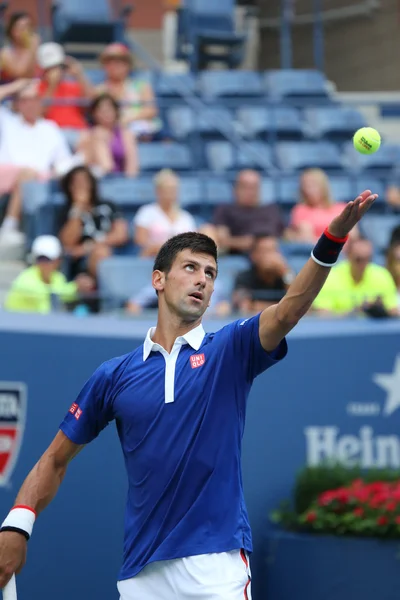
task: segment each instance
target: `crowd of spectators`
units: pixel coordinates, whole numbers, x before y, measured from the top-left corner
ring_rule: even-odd
[[[69,310],[82,304],[92,311],[99,310],[97,287],[98,264],[127,244],[135,245],[141,257],[154,257],[163,243],[171,236],[186,231],[200,230],[215,239],[221,256],[242,255],[248,258],[248,268],[237,274],[230,291],[217,283],[210,311],[221,316],[236,313],[249,315],[280,299],[295,276],[282,249],[283,244],[314,244],[329,223],[344,207],[343,203],[335,202],[327,175],[319,169],[309,169],[301,174],[297,201],[287,221],[277,203],[261,203],[261,174],[251,170],[240,171],[234,184],[235,202],[218,206],[209,222],[199,222],[179,204],[179,175],[165,168],[154,177],[154,202],[140,206],[131,224],[120,213],[113,198],[103,198],[99,191],[99,178],[117,173],[132,179],[141,173],[136,142],[168,141],[168,135],[157,108],[154,92],[149,82],[135,73],[134,60],[128,48],[118,43],[108,45],[98,58],[104,72],[104,82],[96,86],[87,79],[83,66],[77,60],[67,56],[62,46],[52,42],[42,44],[27,13],[12,14],[7,29],[9,44],[0,51],[0,208],[0,261],[2,247],[24,244],[22,186],[29,181],[57,181],[64,197],[58,224],[58,236],[38,236],[29,252],[30,265],[14,281],[4,303],[5,310],[46,313],[66,305]],[[394,232],[386,256],[386,265],[375,264],[373,245],[357,229],[345,247],[343,261],[335,268],[310,312],[318,316],[359,314],[375,317],[391,317],[400,315],[400,232]],[[128,314],[137,314],[156,306],[156,297],[150,285],[120,308]],[[400,191],[390,186],[387,201],[393,206],[400,206]]]

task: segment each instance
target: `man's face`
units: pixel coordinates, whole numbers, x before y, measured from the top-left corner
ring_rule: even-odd
[[[239,176],[235,188],[235,192],[237,204],[244,206],[256,206],[259,204],[260,194],[260,177],[258,173],[253,171],[243,171]]]
[[[37,86],[33,84],[27,88],[20,93],[17,99],[16,104],[16,110],[26,121],[34,123],[42,114],[42,104],[40,96],[39,97]]]
[[[358,240],[354,241],[350,248],[349,255],[349,260],[351,264],[354,273],[361,277],[363,274],[365,269],[372,259],[373,250],[372,245],[369,241],[365,240]]]
[[[46,258],[42,258],[37,261],[37,265],[44,279],[49,279],[53,273],[59,269],[60,264],[60,260],[51,260]]]
[[[160,301],[164,301],[171,313],[175,314],[182,321],[186,323],[193,323],[201,318],[209,305],[214,288],[214,284],[217,273],[217,266],[215,261],[210,255],[199,253],[193,253],[187,248],[178,254],[168,275],[158,271],[153,272],[153,285],[158,292]]]

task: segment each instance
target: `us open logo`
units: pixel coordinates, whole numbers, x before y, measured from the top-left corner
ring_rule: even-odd
[[[0,382],[0,486],[4,486],[8,483],[17,461],[22,441],[25,425],[27,398],[26,387],[24,383],[18,382]]]

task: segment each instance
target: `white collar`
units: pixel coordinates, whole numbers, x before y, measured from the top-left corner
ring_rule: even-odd
[[[189,344],[195,351],[198,351],[203,341],[205,334],[204,327],[200,324],[195,328],[191,330],[182,336],[177,337],[174,344],[178,344],[182,345],[185,343]],[[143,347],[143,361],[145,361],[153,350],[159,351],[162,347],[160,345],[152,341],[152,337],[154,334],[156,328],[152,326],[149,330],[146,336]]]

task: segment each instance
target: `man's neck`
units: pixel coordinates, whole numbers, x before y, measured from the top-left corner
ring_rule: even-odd
[[[155,331],[152,337],[152,341],[160,345],[169,353],[170,353],[177,338],[184,335],[197,327],[201,324],[201,319],[191,323],[183,322],[172,315],[168,315],[168,322],[159,315]]]
[[[355,271],[353,267],[350,264],[350,270],[351,276],[354,282],[358,284],[359,283],[361,282],[364,276],[365,270],[360,273],[360,272]]]

